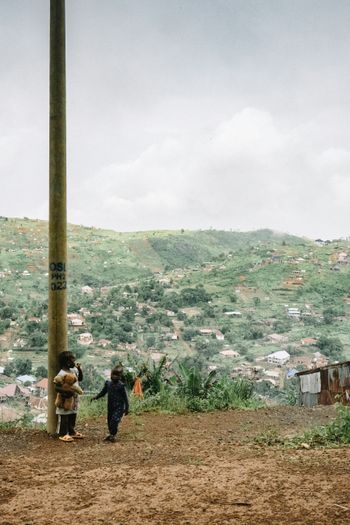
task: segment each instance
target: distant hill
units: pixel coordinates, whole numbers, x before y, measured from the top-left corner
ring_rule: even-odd
[[[79,281],[85,284],[111,285],[111,281],[123,281],[139,277],[151,272],[167,269],[182,268],[199,265],[220,255],[262,244],[268,244],[271,248],[286,243],[290,245],[306,245],[309,241],[286,234],[276,233],[268,229],[249,232],[240,232],[209,230],[189,231],[153,231],[129,233],[123,233],[80,226],[68,225],[68,245],[69,271],[73,283]],[[20,273],[26,270],[34,272],[46,271],[48,244],[48,225],[46,221],[23,219],[12,219],[0,218],[1,268],[11,267]]]

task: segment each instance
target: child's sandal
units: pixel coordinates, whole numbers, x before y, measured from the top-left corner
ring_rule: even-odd
[[[67,434],[64,436],[59,436],[59,440],[60,440],[64,442],[73,442],[73,438],[69,435]]]
[[[78,432],[77,432],[71,436],[74,439],[83,439],[84,437],[82,433]]]

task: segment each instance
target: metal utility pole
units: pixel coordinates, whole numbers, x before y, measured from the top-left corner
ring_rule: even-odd
[[[65,0],[50,0],[50,112],[49,137],[49,296],[48,318],[49,322],[48,347],[48,410],[47,433],[55,434],[57,421],[54,402],[55,398],[53,379],[58,371],[58,356],[60,352],[67,350],[67,281],[66,277],[67,265],[67,217],[66,194],[66,84],[65,61]]]

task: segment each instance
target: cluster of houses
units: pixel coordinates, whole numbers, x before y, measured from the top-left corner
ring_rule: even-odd
[[[279,345],[281,348],[264,356],[256,358],[254,363],[241,362],[232,368],[231,377],[243,377],[260,381],[267,381],[276,386],[283,387],[286,379],[293,377],[302,369],[313,370],[317,368],[328,366],[328,359],[318,351],[310,353],[305,353],[301,352],[297,355],[292,355],[282,346],[289,341],[287,335],[274,333],[267,336],[267,340],[271,343]],[[314,347],[318,341],[314,338],[310,337],[302,338],[299,344],[302,347]],[[239,353],[231,349],[228,347],[219,353],[226,358],[235,358],[239,357]]]
[[[24,375],[16,377],[16,382],[6,384],[0,388],[0,421],[5,422],[18,419],[22,416],[26,410],[30,410],[34,416],[33,421],[38,423],[45,422],[48,403],[48,379],[44,378],[39,381],[32,375]]]

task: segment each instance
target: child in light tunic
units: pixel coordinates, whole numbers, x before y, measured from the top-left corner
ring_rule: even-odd
[[[60,440],[64,442],[71,442],[75,439],[82,439],[83,435],[75,430],[76,421],[78,409],[78,395],[72,392],[68,392],[60,387],[57,383],[55,387],[56,392],[61,394],[62,398],[69,397],[73,397],[73,405],[71,410],[65,410],[64,408],[56,407],[56,413],[58,416],[58,435]],[[75,362],[75,357],[72,353],[67,351],[59,354],[59,360],[60,370],[57,375],[60,376],[64,376],[68,373],[76,374],[77,382],[83,380],[83,374],[80,364]]]

